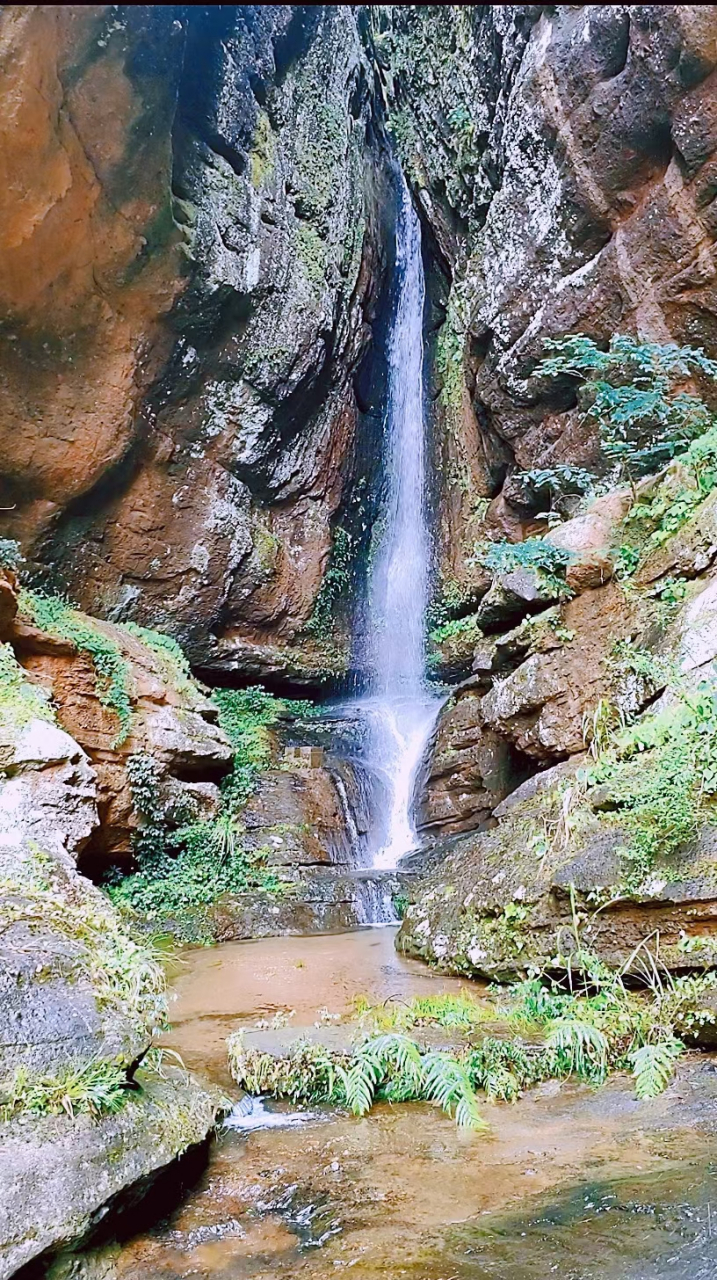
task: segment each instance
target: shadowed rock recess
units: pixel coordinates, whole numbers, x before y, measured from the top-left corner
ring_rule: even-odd
[[[639,976],[646,938],[659,971],[686,975],[717,969],[717,419],[717,7],[660,5],[51,6],[5,6],[0,13],[0,1000],[0,1277],[38,1277],[93,1239],[106,1212],[131,1208],[162,1169],[206,1140],[225,1101],[156,1049],[167,1015],[153,935],[203,944],[401,920],[398,949],[457,974],[509,981],[535,970],[561,977],[590,958]],[[389,497],[406,475],[386,477],[390,338],[401,278],[398,207],[412,214],[415,279],[425,280],[424,357],[430,556],[426,693],[446,696],[414,790],[419,849],[388,873],[366,864],[387,778],[368,756],[356,656],[373,618],[367,595]],[[687,350],[677,375],[662,379],[647,432],[699,396],[699,431],[684,432],[653,468],[620,465],[605,426],[636,378],[632,356],[588,394],[584,366],[547,370],[539,362],[568,334],[607,361],[615,339],[635,340],[647,365]]]

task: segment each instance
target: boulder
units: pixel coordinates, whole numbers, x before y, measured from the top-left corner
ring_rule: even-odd
[[[119,744],[117,714],[101,695],[92,656],[60,638],[41,630],[20,613],[11,636],[25,671],[52,696],[58,720],[85,752],[95,770],[101,825],[93,840],[89,858],[99,871],[105,859],[128,858],[139,819],[134,805],[127,773],[127,759],[141,754],[153,757],[157,784],[174,813],[198,813],[216,807],[218,800],[217,782],[230,770],[233,758],[230,743],[217,723],[217,708],[189,675],[162,650],[120,626],[87,618],[86,622],[114,645],[124,661],[131,709],[128,736]]]
[[[76,860],[96,832],[99,821],[97,775],[81,746],[53,721],[52,712],[5,655],[0,704],[0,1106],[9,1105],[10,1116],[0,1124],[0,1275],[3,1279],[37,1256],[71,1242],[97,1220],[106,1201],[207,1136],[220,1102],[180,1073],[166,1082],[149,1075],[146,1086],[135,1078],[136,1068],[166,1015],[161,971],[148,954],[129,937],[104,894],[76,871]],[[78,1114],[52,1116],[24,1109],[28,1090],[82,1092],[82,1081],[105,1067],[126,1083],[127,1100],[117,1115],[89,1116],[77,1101]]]
[[[617,586],[611,583],[602,588],[587,591],[565,605],[554,619],[556,626],[543,626],[547,641],[540,644],[505,678],[496,678],[491,689],[482,700],[481,711],[486,725],[509,739],[520,752],[537,760],[552,761],[584,750],[584,716],[592,714],[599,700],[610,691],[609,659],[618,640],[631,637],[640,631],[642,603],[628,598]],[[520,644],[534,648],[530,633],[526,633]]]
[[[418,810],[418,828],[422,835],[434,837],[481,828],[488,824],[495,806],[516,784],[525,773],[525,763],[518,760],[507,739],[486,726],[481,710],[482,692],[470,687],[463,687],[440,713],[427,773],[422,787]]]

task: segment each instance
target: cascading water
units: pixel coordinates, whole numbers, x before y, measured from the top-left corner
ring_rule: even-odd
[[[376,815],[371,864],[376,868],[391,868],[417,844],[411,804],[416,776],[442,700],[428,690],[425,681],[425,626],[430,552],[426,500],[426,456],[423,390],[423,314],[425,291],[419,222],[402,176],[396,226],[396,262],[397,296],[388,354],[388,389],[384,455],[385,495],[378,521],[369,582],[368,621],[363,665],[366,673],[366,694],[360,703],[367,723],[364,759],[382,777],[383,812]]]

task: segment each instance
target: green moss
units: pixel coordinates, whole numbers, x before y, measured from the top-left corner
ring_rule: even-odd
[[[56,638],[69,642],[91,658],[95,673],[97,695],[101,703],[115,714],[119,727],[113,746],[121,746],[130,734],[132,719],[132,705],[130,693],[130,668],[116,641],[104,631],[97,622],[59,598],[23,590],[20,594],[20,611],[39,629]]]
[[[39,719],[54,723],[55,717],[49,702],[49,698],[43,689],[29,682],[24,671],[19,665],[9,644],[3,643],[0,647],[0,726],[19,729],[34,719]]]
[[[158,659],[162,674],[167,683],[179,692],[184,692],[196,689],[188,659],[180,646],[172,637],[154,630],[140,626],[131,621],[120,625],[133,637],[147,646]]]
[[[352,583],[354,553],[351,535],[339,526],[333,530],[331,551],[326,571],[310,617],[305,627],[306,634],[320,641],[330,641],[334,634],[336,621],[336,611],[339,604],[347,595]]]
[[[462,307],[457,290],[452,289],[445,320],[439,332],[436,345],[436,367],[441,380],[440,402],[446,409],[456,413],[462,408],[464,385],[464,377],[465,327],[462,318]]]
[[[347,120],[342,109],[327,99],[314,81],[306,80],[302,86],[306,100],[306,114],[310,124],[295,161],[303,215],[321,225],[333,199],[339,169],[344,165],[347,142]]]
[[[272,171],[274,165],[276,149],[276,141],[268,115],[265,111],[260,111],[258,118],[252,148],[249,156],[250,172],[252,185],[257,192],[263,185],[266,179]]]
[[[22,921],[32,928],[47,929],[78,946],[74,969],[87,978],[94,991],[98,1007],[122,1013],[151,1032],[166,1023],[165,981],[161,968],[149,950],[133,940],[99,892],[81,879],[73,887],[73,896],[67,894],[62,871],[54,860],[37,852],[32,865],[14,879],[0,882],[0,894],[3,898],[3,919],[6,923]]]
[[[298,257],[303,267],[307,279],[315,288],[322,290],[325,286],[328,261],[328,247],[315,228],[306,222],[300,222],[296,229],[296,248]]]

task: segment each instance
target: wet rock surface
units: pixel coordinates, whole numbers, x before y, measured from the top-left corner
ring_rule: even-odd
[[[353,10],[339,7],[251,6],[195,10],[53,10],[3,15],[4,81],[14,106],[0,143],[17,177],[5,189],[3,307],[15,327],[5,353],[4,493],[13,511],[9,529],[41,563],[52,565],[83,607],[108,618],[134,618],[169,631],[188,644],[194,659],[220,669],[321,684],[343,669],[341,651],[297,637],[309,619],[328,563],[334,519],[350,469],[358,411],[351,380],[370,333],[373,303],[382,278],[382,155],[375,128],[370,69]]]
[[[485,527],[499,537],[519,538],[537,507],[514,477],[517,471],[566,463],[590,468],[601,462],[593,427],[574,407],[574,387],[530,378],[545,338],[581,331],[601,342],[616,332],[636,332],[648,340],[687,342],[714,352],[714,224],[711,186],[716,140],[711,107],[716,46],[714,13],[681,7],[609,6],[557,7],[520,5],[458,10],[437,6],[396,6],[387,12],[379,45],[392,124],[433,247],[435,323],[438,329],[435,415],[443,582],[459,584],[468,600],[474,587],[473,543]]]

